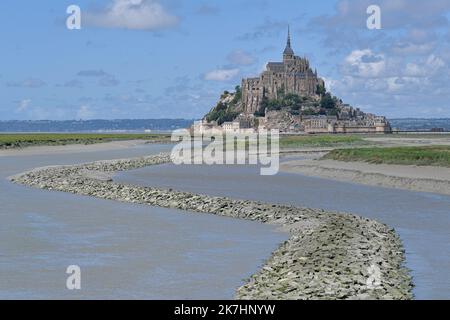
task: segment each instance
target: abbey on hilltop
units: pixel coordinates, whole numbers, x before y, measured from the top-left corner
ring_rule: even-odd
[[[321,90],[317,88],[324,88],[324,81],[317,76],[317,70],[313,71],[310,67],[308,59],[304,57],[295,56],[294,52],[291,46],[290,30],[288,28],[288,35],[286,47],[283,53],[283,62],[268,62],[266,69],[258,78],[248,78],[242,80],[242,101],[245,113],[253,113],[259,110],[264,100],[264,99],[273,100],[280,98],[280,95],[293,94],[305,97],[312,97],[318,95]]]
[[[267,62],[266,70],[261,73],[259,77],[242,79],[241,86],[236,86],[236,92],[225,91],[217,104],[200,122],[194,125],[193,129],[203,132],[210,130],[229,131],[250,131],[260,129],[277,129],[281,132],[328,133],[385,133],[392,132],[389,123],[385,117],[366,113],[345,103],[340,99],[327,92],[324,81],[318,75],[317,70],[313,71],[307,58],[296,56],[291,45],[291,35],[288,27],[288,33],[286,46],[283,52],[283,62]]]

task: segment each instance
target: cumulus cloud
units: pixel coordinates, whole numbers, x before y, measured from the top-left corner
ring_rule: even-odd
[[[369,48],[364,50],[354,50],[345,58],[345,62],[343,68],[344,73],[349,74],[355,76],[367,78],[380,76],[385,70],[386,66],[384,55],[380,54],[374,54]]]
[[[84,14],[83,19],[89,25],[106,28],[116,28],[154,31],[169,28],[177,25],[179,21],[178,17],[170,13],[162,6],[158,0],[112,0],[108,6],[99,12],[88,12]]]
[[[416,77],[427,77],[432,76],[436,74],[442,70],[446,65],[443,59],[433,54],[430,54],[425,61],[421,61],[418,63],[411,62],[406,65],[405,72],[405,76]]]
[[[18,102],[18,105],[16,110],[19,112],[23,112],[26,111],[31,103],[31,99],[22,99],[22,100]]]
[[[325,79],[328,89],[345,100],[366,110],[385,114],[389,116],[431,116],[431,110],[436,110],[436,105],[442,108],[441,112],[433,116],[447,116],[450,109],[448,98],[450,94],[450,88],[447,84],[450,80],[450,67],[445,57],[435,54],[431,54],[426,57],[410,61],[405,60],[374,53],[368,50],[354,51],[344,59],[342,67],[345,71],[341,77],[333,79],[329,78]]]
[[[254,63],[256,59],[250,54],[242,50],[235,50],[228,55],[227,58],[230,63],[237,65],[250,65]]]
[[[240,70],[238,69],[218,69],[209,72],[205,74],[204,79],[210,81],[228,81],[233,79],[239,74]]]
[[[428,81],[427,79],[434,77],[439,77],[443,79],[450,75],[446,74],[450,67],[442,57],[435,54],[431,54],[426,57],[410,61],[403,59],[399,59],[395,57],[387,57],[383,54],[378,54],[369,49],[363,50],[354,50],[345,58],[340,68],[341,73],[349,80],[359,78],[371,85],[380,80],[390,79],[392,85],[418,83],[421,81]]]
[[[372,0],[337,0],[334,12],[314,17],[307,22],[305,31],[316,36],[326,50],[341,62],[336,70],[329,71],[326,81],[329,89],[344,100],[369,111],[394,116],[413,116],[432,115],[432,110],[436,111],[438,106],[449,115],[450,109],[448,98],[450,94],[450,42],[445,40],[448,34],[450,11],[450,1],[446,0],[380,0],[375,3],[381,7],[382,30],[367,30],[366,23],[368,16],[366,10],[369,5],[374,4]]]

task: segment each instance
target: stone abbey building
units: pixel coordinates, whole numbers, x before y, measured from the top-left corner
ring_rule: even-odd
[[[270,130],[275,129],[282,133],[307,133],[311,134],[320,133],[326,134],[345,133],[387,133],[391,132],[390,124],[385,117],[363,112],[358,108],[354,108],[328,93],[326,93],[324,80],[318,77],[317,70],[313,71],[307,58],[296,56],[291,46],[290,30],[288,30],[287,44],[283,54],[283,62],[269,62],[259,77],[243,79],[240,90],[232,93],[225,90],[217,105],[193,128],[200,132],[217,131],[247,132],[262,129]],[[296,94],[302,99],[295,105],[283,105],[287,94]]]
[[[291,45],[290,31],[288,29],[288,37],[286,47],[283,53],[283,62],[268,62],[266,69],[258,78],[248,78],[242,80],[242,102],[245,113],[252,114],[259,109],[264,96],[270,100],[277,99],[280,92],[297,94],[300,96],[316,96],[317,87],[320,86],[324,87],[324,81],[317,76],[317,70],[312,70],[307,59],[295,55]]]

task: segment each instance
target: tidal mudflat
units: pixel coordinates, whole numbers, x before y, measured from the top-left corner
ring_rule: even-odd
[[[240,299],[411,299],[411,280],[404,266],[404,251],[400,240],[393,229],[376,221],[354,215],[300,207],[273,204],[261,202],[218,197],[166,189],[119,184],[112,181],[111,176],[115,172],[149,166],[157,166],[171,161],[167,153],[152,156],[118,160],[101,161],[77,165],[39,168],[10,177],[13,182],[32,186],[36,188],[86,195],[125,202],[138,203],[262,222],[281,227],[290,232],[290,238],[279,247],[266,262],[263,268],[253,275],[237,291],[236,297]]]
[[[450,197],[437,194],[390,189],[304,176],[299,174],[281,173],[275,176],[260,176],[258,168],[249,166],[177,166],[166,164],[156,167],[152,166],[119,173],[114,177],[115,181],[122,183],[169,188],[214,196],[223,196],[239,199],[246,199],[292,205],[298,205],[329,210],[350,212],[377,220],[395,228],[402,240],[406,250],[406,265],[411,271],[415,287],[413,291],[417,299],[449,298],[450,292],[450,259],[449,250],[450,236],[448,232],[450,225]]]
[[[268,225],[223,217],[186,213],[182,211],[99,199],[58,192],[51,192],[14,184],[6,180],[8,176],[40,166],[73,164],[105,159],[113,159],[151,154],[170,149],[168,145],[151,145],[120,142],[100,145],[32,148],[21,151],[10,150],[0,155],[0,299],[7,299],[185,299],[232,299],[237,287],[243,284],[243,280],[253,274],[288,235]],[[73,264],[80,265],[82,272],[82,291],[70,291],[66,289],[66,267]]]

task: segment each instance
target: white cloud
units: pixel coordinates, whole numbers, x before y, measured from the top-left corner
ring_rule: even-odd
[[[19,112],[23,112],[27,110],[31,102],[31,100],[29,99],[24,99],[20,101],[19,102],[17,107],[17,111]]]
[[[426,65],[433,73],[438,71],[442,68],[446,66],[445,62],[439,57],[433,54],[432,54],[427,58]]]
[[[376,77],[380,76],[385,70],[386,64],[385,60],[384,55],[380,54],[374,54],[369,48],[364,50],[355,50],[350,53],[345,59],[344,72],[351,75],[356,76],[367,78]]]
[[[239,65],[250,65],[254,63],[255,62],[255,58],[250,54],[242,50],[235,50],[228,55],[227,58],[232,64]]]
[[[77,112],[77,118],[80,119],[84,120],[86,119],[90,119],[94,116],[94,112],[91,111],[88,105],[82,105]]]
[[[159,30],[175,26],[179,22],[179,18],[171,14],[160,4],[158,0],[113,0],[105,9],[100,12],[88,12],[83,16],[83,20],[89,25],[107,28],[118,28],[144,30]]]
[[[228,81],[234,78],[239,74],[240,70],[238,69],[218,69],[209,72],[205,74],[204,79],[210,81]]]
[[[439,57],[433,54],[432,54],[427,57],[425,61],[420,61],[416,63],[411,63],[413,62],[407,64],[405,70],[405,75],[412,77],[428,77],[437,74],[442,68],[446,67],[445,62]]]
[[[450,66],[445,55],[437,53],[431,54],[425,57],[417,57],[407,59],[387,56],[383,54],[376,54],[370,50],[355,50],[344,59],[342,68],[345,72],[342,76],[332,79],[326,78],[327,89],[350,104],[372,112],[395,117],[422,116],[428,111],[431,116],[447,116],[450,109],[448,98],[450,91],[448,84],[450,80]]]

